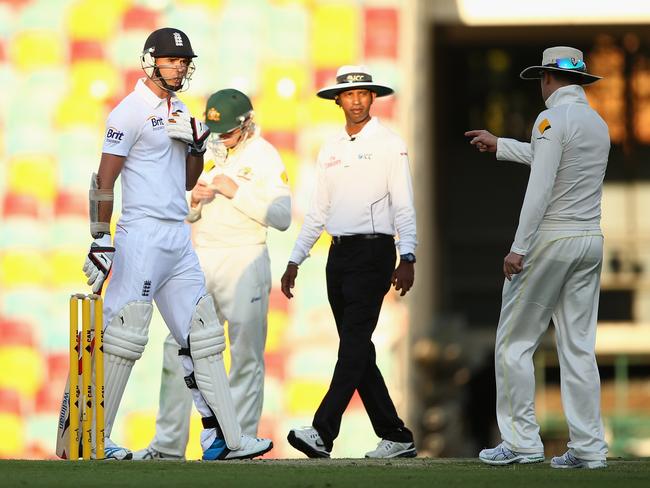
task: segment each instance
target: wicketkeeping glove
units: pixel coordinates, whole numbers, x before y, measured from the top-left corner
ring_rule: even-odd
[[[184,112],[179,110],[172,113],[169,117],[166,126],[167,133],[170,138],[179,140],[188,144],[191,153],[197,155],[203,154],[206,150],[207,142],[210,130],[206,124]]]
[[[83,271],[88,279],[87,284],[91,286],[93,293],[101,293],[101,289],[109,273],[112,266],[113,258],[116,249],[111,245],[111,240],[110,235],[105,235],[100,238],[95,240],[91,245],[83,267]]]

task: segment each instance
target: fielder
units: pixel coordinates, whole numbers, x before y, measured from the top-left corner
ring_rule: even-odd
[[[270,262],[266,244],[268,226],[284,231],[289,227],[291,219],[291,199],[284,166],[276,149],[263,138],[253,119],[253,107],[247,95],[233,89],[225,89],[212,94],[206,105],[206,122],[212,133],[209,139],[204,170],[191,194],[191,206],[187,220],[193,223],[195,249],[206,277],[207,289],[214,300],[220,322],[228,321],[231,366],[229,375],[230,389],[242,432],[256,437],[263,404],[264,382],[264,352],[271,281]],[[183,459],[189,435],[191,400],[182,384],[181,366],[177,354],[178,346],[171,334],[165,342],[160,400],[155,437],[147,448],[134,453],[134,459]]]
[[[140,358],[148,339],[148,331],[154,299],[180,350],[186,383],[203,418],[201,441],[204,460],[242,459],[258,456],[273,448],[271,441],[242,435],[236,416],[222,359],[225,343],[224,330],[216,315],[213,300],[206,290],[204,277],[191,244],[189,227],[183,223],[188,210],[184,192],[193,187],[201,172],[209,130],[203,123],[190,116],[185,105],[174,94],[186,86],[194,70],[193,60],[196,56],[186,35],[178,29],[164,28],[153,32],[146,40],[140,63],[147,77],[139,80],[134,90],[109,115],[101,160],[90,191],[92,245],[83,269],[94,292],[99,292],[113,264],[114,270],[104,300],[105,336],[105,434],[109,436],[133,363]],[[121,214],[112,248],[109,226],[112,212],[113,185],[121,174],[123,202]],[[131,459],[131,452],[106,440],[106,458]]]
[[[589,105],[582,86],[601,79],[587,72],[581,51],[568,47],[554,47],[544,50],[542,65],[527,68],[519,75],[523,79],[540,79],[542,96],[548,108],[538,116],[534,126],[530,144],[496,137],[484,130],[469,131],[465,134],[481,152],[496,152],[497,160],[507,160],[530,165],[531,171],[514,242],[504,261],[505,281],[495,349],[498,423],[503,442],[494,448],[481,450],[479,457],[483,462],[494,465],[543,462],[544,450],[535,416],[534,400],[535,390],[533,355],[551,319],[555,325],[564,412],[569,426],[570,441],[565,455],[552,458],[551,468],[606,468],[607,445],[605,441],[600,410],[600,381],[595,355],[595,345],[603,239],[600,227],[602,186],[607,164],[610,142],[607,124]]]

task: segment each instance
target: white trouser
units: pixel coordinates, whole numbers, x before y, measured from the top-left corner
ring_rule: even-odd
[[[533,356],[551,319],[555,325],[557,348],[560,366],[562,403],[569,428],[570,440],[568,446],[578,458],[589,460],[605,460],[607,452],[600,410],[600,380],[595,355],[595,345],[603,239],[599,230],[579,231],[565,229],[561,230],[539,230],[525,259],[523,271],[504,283],[501,314],[496,337],[495,360],[497,392],[497,419],[502,438],[509,449],[524,453],[544,452],[534,408],[535,387]]]
[[[136,301],[154,301],[176,342],[186,347],[192,315],[200,298],[206,294],[205,279],[198,260],[191,243],[189,226],[185,223],[168,222],[150,218],[145,218],[125,224],[118,223],[114,243],[116,249],[112,275],[106,291],[104,303],[104,328],[108,325],[113,317],[128,303]],[[202,416],[209,417],[213,414],[198,390],[194,390],[194,401]],[[193,372],[193,366],[189,356],[183,363],[186,376]],[[107,422],[105,433],[110,436],[112,423]],[[114,393],[107,390],[104,395],[108,398]]]
[[[205,274],[208,289],[215,301],[219,321],[228,321],[228,332],[231,361],[229,381],[234,404],[243,433],[256,437],[263,404],[264,382],[264,351],[267,329],[267,318],[271,280],[269,256],[265,245],[231,248],[197,248],[196,251]],[[187,386],[173,387],[180,383],[174,379],[183,375],[179,368],[178,347],[169,336],[165,343],[159,410],[156,422],[156,434],[150,446],[161,452],[176,455],[184,455],[189,433],[189,418],[191,407]]]

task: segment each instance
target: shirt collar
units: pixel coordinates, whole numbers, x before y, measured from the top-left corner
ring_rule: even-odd
[[[368,123],[366,123],[359,133],[353,135],[354,139],[364,138],[367,137],[376,131],[379,126],[379,119],[380,118],[373,116]],[[339,135],[339,140],[350,140],[351,137],[344,128],[343,128]]]
[[[588,104],[588,103],[583,87],[578,85],[567,85],[569,86],[564,86],[558,89],[552,94],[548,98],[545,103],[547,108],[552,108],[561,105],[576,103]]]
[[[166,103],[167,99],[162,99],[160,98],[148,88],[144,82],[145,78],[140,78],[137,82],[134,90],[140,97],[144,99],[147,104],[153,108],[158,108],[161,104]],[[173,104],[178,98],[172,93],[170,102]]]

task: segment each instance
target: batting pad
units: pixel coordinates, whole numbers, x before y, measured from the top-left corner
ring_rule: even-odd
[[[224,436],[227,447],[232,450],[239,449],[241,441],[241,429],[237,418],[223,361],[222,353],[225,348],[225,341],[224,328],[219,322],[216,314],[213,299],[209,294],[199,300],[192,318],[189,337],[190,351],[194,367],[195,380],[199,390],[207,403],[214,412]]]
[[[105,407],[104,411],[105,419],[105,436],[110,437],[113,423],[132,368],[136,360],[140,358],[148,341],[148,329],[152,316],[153,308],[150,302],[137,301],[128,303],[113,318],[104,331],[104,357]]]

